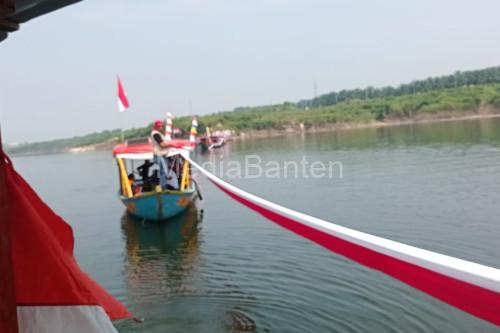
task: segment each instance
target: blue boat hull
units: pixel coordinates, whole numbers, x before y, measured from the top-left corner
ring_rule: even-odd
[[[186,210],[190,203],[196,199],[197,195],[196,189],[193,185],[191,188],[183,192],[175,191],[154,192],[142,194],[134,197],[128,198],[120,195],[120,199],[126,207],[129,213],[143,219],[158,221],[167,219],[175,216]]]

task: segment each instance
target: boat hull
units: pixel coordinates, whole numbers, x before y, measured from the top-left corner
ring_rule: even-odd
[[[146,193],[134,197],[128,198],[120,195],[120,199],[126,207],[129,213],[140,218],[157,221],[168,219],[177,215],[186,210],[190,203],[196,200],[197,194],[196,190],[193,185],[192,188],[182,192],[176,191],[169,191]]]

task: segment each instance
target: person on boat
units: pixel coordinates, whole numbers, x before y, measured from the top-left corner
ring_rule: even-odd
[[[171,168],[168,173],[167,176],[167,189],[172,190],[179,190],[179,183],[177,175],[175,171],[173,169],[175,168]]]
[[[134,174],[132,173],[131,172],[128,176],[128,181],[133,194],[135,195],[140,193],[140,187],[136,185],[135,180]]]
[[[150,169],[153,165],[150,160],[145,160],[145,162],[137,168],[137,170],[141,176],[143,183],[147,183],[148,182],[150,177],[149,175],[149,171]]]
[[[167,142],[164,137],[163,132],[164,125],[162,120],[156,120],[153,125],[153,129],[151,133],[151,141],[153,149],[154,159],[155,163],[159,164],[160,175],[159,179],[162,190],[167,189],[167,170],[169,170],[168,162],[167,157],[169,151],[169,147]]]
[[[136,169],[139,173],[142,179],[142,190],[143,192],[147,192],[152,191],[156,183],[158,178],[157,175],[157,171],[156,173],[156,177],[154,172],[153,171],[153,175],[150,176],[149,171],[154,164],[149,160],[145,160],[145,162]]]
[[[130,173],[128,176],[128,181],[131,188],[133,188],[133,187],[135,184],[135,179],[133,173]]]

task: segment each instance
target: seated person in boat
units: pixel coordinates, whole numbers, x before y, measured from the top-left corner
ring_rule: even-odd
[[[154,159],[155,163],[159,164],[160,176],[160,185],[163,190],[167,189],[167,171],[169,168],[168,162],[166,157],[169,151],[169,147],[167,142],[163,134],[164,126],[163,121],[159,120],[156,120],[153,125],[153,129],[151,133],[151,141],[153,149]]]
[[[179,184],[181,183],[183,166],[184,160],[178,155],[174,156],[173,156],[170,161],[170,167],[174,172],[177,176],[177,179]]]
[[[133,187],[135,182],[135,181],[133,173],[131,173],[128,175],[128,179],[130,187]]]
[[[168,173],[167,176],[167,189],[172,190],[179,190],[179,183],[177,175],[173,169],[174,168],[171,168]]]
[[[128,180],[131,188],[134,195],[139,193],[141,192],[141,188],[135,182],[135,178],[133,173],[130,173],[128,176]]]

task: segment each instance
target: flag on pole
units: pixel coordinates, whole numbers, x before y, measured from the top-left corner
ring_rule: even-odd
[[[193,117],[192,120],[191,128],[190,133],[190,137],[189,141],[193,143],[197,142],[196,141],[196,137],[198,132],[197,133],[198,122],[196,117]]]
[[[6,218],[0,219],[1,229],[8,232],[1,237],[7,237],[9,248],[6,253],[10,254],[10,263],[0,267],[0,272],[12,277],[13,298],[9,304],[17,309],[17,331],[25,333],[55,333],[59,332],[86,333],[117,333],[110,320],[129,318],[132,316],[127,309],[80,269],[73,255],[74,239],[71,227],[48,207],[30,186],[15,170],[10,160],[0,148],[0,170],[4,175],[6,198]],[[0,322],[0,332],[12,332],[12,326],[7,327],[8,323]]]
[[[127,109],[129,108],[129,103],[127,97],[127,95],[124,89],[121,81],[119,77],[117,78],[118,90],[118,104],[119,112],[123,112]]]

